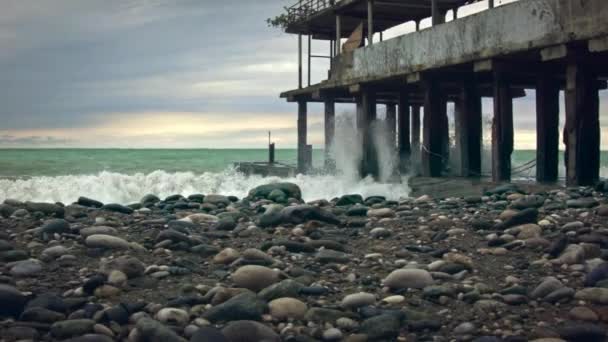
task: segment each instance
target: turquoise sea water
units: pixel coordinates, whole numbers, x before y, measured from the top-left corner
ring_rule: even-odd
[[[233,170],[230,166],[236,161],[267,161],[267,149],[139,149],[135,150],[119,149],[0,149],[0,202],[7,198],[23,200],[73,202],[80,196],[92,197],[105,202],[127,203],[137,201],[146,194],[151,193],[163,196],[179,193],[185,195],[196,193],[217,193],[229,195],[244,196],[252,187],[272,181],[291,181],[301,186],[305,200],[327,199],[349,193],[359,193],[363,195],[381,195],[395,199],[407,196],[409,191],[405,177],[400,184],[377,183],[370,179],[355,179],[346,172],[340,175],[299,175],[290,179],[266,178],[255,176],[247,177]],[[534,160],[535,151],[516,151],[513,155],[513,166],[516,171],[520,170],[520,166]],[[281,149],[276,152],[276,160],[288,164],[296,164],[296,149]],[[313,163],[318,167],[322,167],[324,155],[323,150],[314,150]],[[534,178],[534,168],[526,168],[523,172],[515,172],[514,178]],[[608,152],[602,152],[602,177],[608,177]],[[488,164],[489,155],[486,151],[483,164]],[[564,175],[563,160],[560,164],[560,175]]]

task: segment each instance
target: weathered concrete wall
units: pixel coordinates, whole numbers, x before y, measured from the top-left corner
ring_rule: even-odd
[[[608,0],[523,0],[431,28],[398,37],[357,50],[352,53],[341,56],[332,73],[331,84],[349,84],[376,80],[391,76],[401,75],[450,65],[459,64],[501,56],[527,50],[594,38],[608,35]]]

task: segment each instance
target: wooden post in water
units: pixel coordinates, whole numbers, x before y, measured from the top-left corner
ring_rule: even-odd
[[[536,177],[538,182],[547,183],[557,182],[558,178],[558,163],[559,131],[559,92],[560,92],[558,80],[551,77],[549,73],[542,72],[538,78],[536,86],[536,106],[537,136]]]

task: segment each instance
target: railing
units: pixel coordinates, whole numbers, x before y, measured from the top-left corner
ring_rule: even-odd
[[[289,25],[290,24],[296,23],[307,19],[313,15],[321,11],[331,7],[335,5],[339,0],[300,0],[295,4],[287,9],[288,21]]]

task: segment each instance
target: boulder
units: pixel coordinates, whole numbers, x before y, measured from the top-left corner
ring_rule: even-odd
[[[270,199],[269,196],[274,190],[279,190],[285,194],[289,198],[294,198],[298,200],[302,200],[301,189],[296,184],[285,182],[279,183],[272,183],[259,186],[249,191],[249,197],[253,199]]]
[[[398,269],[391,273],[384,279],[383,284],[393,289],[405,289],[410,288],[421,289],[427,286],[435,284],[433,278],[429,272],[424,270],[418,269]]]

